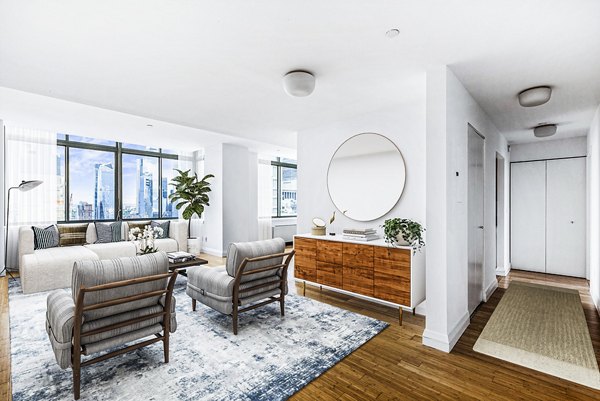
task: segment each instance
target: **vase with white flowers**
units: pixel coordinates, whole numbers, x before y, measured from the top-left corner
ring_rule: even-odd
[[[136,242],[136,245],[140,254],[145,254],[154,253],[159,250],[154,245],[155,239],[162,237],[163,233],[163,229],[159,227],[151,227],[150,225],[146,225],[142,231],[139,227],[130,228],[129,233],[129,239]]]

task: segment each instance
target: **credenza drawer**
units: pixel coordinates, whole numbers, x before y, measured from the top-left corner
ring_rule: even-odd
[[[411,251],[407,249],[402,249],[390,247],[375,247],[374,252],[374,258],[386,259],[395,261],[403,263],[410,266],[411,260]]]
[[[347,291],[353,292],[368,296],[373,296],[373,268],[354,267],[345,265],[343,267],[343,289]]]
[[[373,266],[373,261],[374,253],[373,246],[359,244],[343,243],[343,266],[353,267],[372,268]]]
[[[304,280],[316,282],[317,278],[317,271],[316,267],[309,267],[301,265],[297,263],[295,263],[294,268],[294,276],[297,278]]]
[[[407,306],[411,306],[410,292],[411,294],[411,272],[410,261],[408,264],[402,261],[397,261],[386,259],[374,258],[374,297]]]
[[[319,261],[317,264],[317,283],[338,288],[342,288],[342,278],[343,270],[341,265],[338,265]]]
[[[317,261],[335,264],[342,265],[343,257],[343,245],[341,242],[337,242],[326,240],[321,240],[317,242]]]

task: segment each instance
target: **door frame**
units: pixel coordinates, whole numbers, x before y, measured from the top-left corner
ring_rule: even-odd
[[[535,162],[557,160],[569,159],[580,158],[587,158],[586,154],[579,156],[570,156],[564,157],[546,158],[527,160],[509,161],[509,183],[512,183],[512,165],[522,163]],[[512,191],[509,195],[509,223],[508,227],[509,233],[509,240],[508,244],[509,250],[509,262],[512,268],[512,223]],[[588,274],[589,270],[585,273]]]
[[[482,164],[483,186],[481,189],[482,193],[482,218],[484,227],[483,230],[481,270],[480,285],[480,301],[478,306],[485,301],[485,266],[486,250],[485,243],[486,233],[485,220],[486,216],[485,209],[485,198],[486,176],[486,151],[487,145],[486,137],[476,128],[471,123],[467,123],[467,168],[468,168],[469,158],[468,144],[469,132],[471,130],[483,140],[482,153]],[[468,236],[469,224],[469,217],[468,174],[468,170],[467,171],[467,251],[467,310],[469,306],[468,280],[469,268],[468,264],[469,246]],[[478,308],[477,306],[472,312],[468,310],[469,315],[472,315]]]
[[[504,240],[506,236],[507,229],[511,229],[506,225],[505,218],[505,214],[507,206],[506,197],[507,190],[506,179],[507,173],[510,174],[510,168],[507,168],[507,162],[505,157],[496,151],[495,160],[495,220],[495,227],[494,227],[496,251],[495,259],[496,269],[496,274],[506,275],[507,254],[506,249],[507,245]],[[499,229],[501,229],[501,235],[499,235]],[[499,261],[501,262],[499,266]]]

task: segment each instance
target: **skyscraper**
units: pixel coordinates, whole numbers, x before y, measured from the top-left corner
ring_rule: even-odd
[[[153,176],[151,171],[146,171],[144,167],[144,158],[139,158],[137,162],[137,177],[136,184],[137,202],[136,200],[137,210],[139,217],[153,217]]]
[[[115,178],[114,169],[112,163],[99,163],[95,165],[95,177],[94,200],[94,219],[100,220],[113,218],[114,212],[114,198]]]

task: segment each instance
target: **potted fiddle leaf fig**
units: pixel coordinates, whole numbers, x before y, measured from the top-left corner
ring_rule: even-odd
[[[412,247],[415,254],[418,249],[420,251],[425,244],[423,237],[423,233],[425,230],[419,223],[409,219],[394,218],[385,220],[382,226],[384,230],[384,237],[386,242],[394,246],[401,246],[403,245]]]
[[[205,206],[209,206],[209,197],[208,193],[211,191],[209,179],[215,176],[211,174],[206,175],[199,181],[197,174],[190,174],[190,170],[183,171],[178,169],[174,169],[178,172],[178,175],[172,179],[171,183],[175,188],[174,192],[169,195],[169,200],[174,203],[177,210],[183,209],[182,218],[188,221],[188,236],[195,244],[189,248],[194,248],[194,253],[198,253],[197,239],[191,237],[191,225],[189,221],[196,215],[199,219],[204,212]]]

